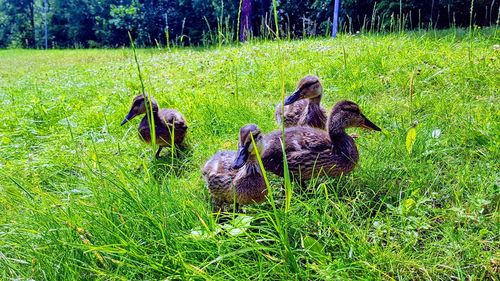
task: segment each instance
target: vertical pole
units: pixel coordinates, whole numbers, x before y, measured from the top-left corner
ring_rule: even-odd
[[[48,36],[47,19],[47,13],[48,11],[47,0],[44,0],[44,37],[45,49],[49,48],[48,47]]]
[[[338,19],[339,5],[339,1],[341,0],[335,0],[334,5],[334,13],[332,27],[332,37],[335,38],[336,38],[338,26]]]

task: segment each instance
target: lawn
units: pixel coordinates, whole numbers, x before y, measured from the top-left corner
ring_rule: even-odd
[[[345,36],[335,39],[309,39],[298,41],[256,42],[205,49],[141,49],[137,51],[146,90],[164,107],[176,108],[188,119],[187,149],[173,159],[167,149],[160,160],[154,158],[155,151],[137,138],[137,119],[119,126],[141,86],[132,49],[52,50],[0,50],[0,278],[4,280],[139,280],[225,280],[440,279],[451,280],[498,279],[500,268],[500,92],[500,51],[494,45],[500,42],[496,29],[470,32],[458,29],[441,32]],[[294,183],[290,207],[285,209],[283,180],[269,174],[274,202],[244,207],[245,215],[231,214],[229,219],[219,223],[211,213],[210,196],[201,177],[201,165],[219,149],[236,149],[239,127],[255,122],[264,133],[278,129],[272,113],[284,93],[291,93],[299,79],[309,73],[319,76],[325,90],[322,102],[329,109],[341,98],[357,102],[368,118],[383,129],[382,133],[353,129],[361,158],[354,172],[337,179],[321,178],[302,187]],[[414,145],[406,138],[411,127],[417,129]]]

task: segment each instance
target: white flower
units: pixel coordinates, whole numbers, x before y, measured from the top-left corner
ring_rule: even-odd
[[[439,138],[441,134],[441,130],[437,128],[438,129],[434,129],[432,132],[432,137],[435,138]]]

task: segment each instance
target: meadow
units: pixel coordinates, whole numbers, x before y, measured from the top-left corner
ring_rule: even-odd
[[[137,49],[146,91],[157,99],[161,107],[176,108],[186,117],[189,127],[185,150],[175,157],[166,149],[159,160],[154,159],[155,150],[138,140],[136,119],[123,126],[119,126],[141,86],[132,49],[47,50],[0,50],[0,279],[5,280],[355,280],[499,280],[500,265],[500,93],[500,55],[497,28],[481,30],[454,30],[377,35],[341,35],[338,39],[321,38],[292,41],[266,41],[207,48]],[[319,76],[325,90],[322,102],[329,109],[341,98],[357,102],[372,122],[384,129],[382,133],[353,129],[361,158],[354,172],[336,179],[318,178],[302,188],[294,182],[289,207],[284,202],[283,180],[268,173],[273,196],[266,203],[245,207],[245,214],[231,213],[223,223],[211,212],[210,197],[199,171],[204,162],[219,149],[236,149],[239,127],[254,122],[266,133],[278,129],[273,115],[276,104],[295,88],[297,81],[308,73]]]

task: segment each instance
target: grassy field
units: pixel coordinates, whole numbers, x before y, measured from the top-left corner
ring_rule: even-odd
[[[471,36],[462,30],[377,36],[343,36],[337,39],[313,39],[289,42],[261,42],[211,49],[137,50],[146,88],[163,107],[176,108],[183,113],[189,124],[187,142],[189,149],[173,160],[165,150],[163,159],[155,160],[153,150],[138,139],[136,128],[138,120],[119,126],[140,86],[132,49],[104,50],[0,50],[0,280],[69,280],[84,279],[119,280],[201,280],[392,279],[405,280],[426,279],[463,280],[498,279],[500,268],[500,166],[500,52],[493,47],[500,42],[495,29],[487,29]],[[219,224],[211,213],[209,194],[201,177],[201,165],[219,149],[236,149],[238,130],[243,124],[256,123],[265,133],[277,129],[273,115],[275,105],[282,97],[282,84],[287,94],[291,92],[300,78],[308,74],[319,75],[325,90],[323,104],[329,108],[342,98],[356,101],[372,121],[384,129],[383,133],[351,130],[358,133],[359,165],[351,174],[335,179],[320,179],[304,188],[294,185],[290,210],[284,212],[282,180],[270,175],[276,210],[270,202],[245,208],[246,213]],[[416,124],[416,138],[410,154],[407,149],[406,134]]]

